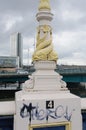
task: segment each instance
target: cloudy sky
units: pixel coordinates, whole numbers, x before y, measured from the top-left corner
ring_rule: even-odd
[[[86,0],[50,0],[51,5],[52,9],[52,13],[54,14],[54,18],[51,25],[52,25],[53,29],[53,39],[54,47],[58,54],[59,60],[58,59],[58,64],[85,65],[86,65]],[[27,64],[31,62],[28,60],[28,56],[31,60],[31,56],[33,52],[34,48],[33,44],[37,40],[35,39],[36,35],[36,27],[38,26],[38,22],[36,20],[35,16],[37,12],[39,0],[0,0],[0,56],[3,56],[10,55],[10,35],[13,33],[18,32],[22,33],[23,41],[23,54],[24,64]]]

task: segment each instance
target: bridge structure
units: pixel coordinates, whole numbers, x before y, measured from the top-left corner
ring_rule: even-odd
[[[13,72],[9,73],[11,72],[7,73],[9,72],[0,73],[0,99],[8,99],[8,97],[13,99],[15,95],[15,92],[21,90],[22,87],[21,87],[24,82],[29,79],[29,75],[31,75],[35,70],[33,66],[23,66],[23,70],[26,71],[28,71],[28,73],[19,73],[15,72],[11,73]],[[86,81],[86,66],[72,66],[62,65],[58,65],[57,64],[56,69],[55,71],[59,73],[59,74],[63,76],[63,80],[66,82],[68,87],[71,92],[81,97],[86,97],[86,89],[85,89],[86,87],[80,86],[81,81],[83,83],[85,83]],[[4,95],[2,94],[5,93]]]
[[[5,72],[7,73],[3,72],[5,73],[0,73],[0,101],[3,101],[14,100],[15,96],[15,92],[21,90],[23,82],[24,83],[27,79],[28,81],[28,74],[27,73],[19,74],[15,72],[14,74],[14,72],[12,73],[13,72],[9,73]]]
[[[80,82],[86,82],[86,66],[71,66],[61,65],[57,65],[56,70],[54,70],[63,76],[63,80],[66,82],[71,82],[75,83]],[[7,73],[0,73],[0,84],[3,83],[9,83],[14,82],[12,83],[19,82],[20,84],[26,82],[24,81],[28,80],[29,77],[28,76],[32,74],[35,70],[33,66],[25,66],[22,68],[26,71],[28,71],[28,75],[27,73],[15,73],[17,72],[13,73],[12,72],[10,73],[5,72]]]
[[[71,82],[75,83],[82,82],[86,82],[86,66],[72,66],[60,65],[62,66],[57,66],[56,71],[60,73],[63,77],[63,80],[66,82]]]
[[[12,59],[12,58],[10,59],[5,57],[4,61],[5,59],[5,61],[1,63],[5,63],[4,64],[0,64],[0,86],[2,81],[3,82],[5,83],[8,82],[14,82],[18,81],[20,83],[25,81],[26,80],[27,80],[28,75],[24,73],[17,73],[16,58]],[[75,82],[73,83],[77,82],[75,83],[80,82],[86,82],[86,66],[82,66],[72,65],[71,66],[67,65],[57,65],[56,70],[56,71],[62,75],[63,76],[63,80],[66,82]],[[30,66],[23,66],[24,69],[28,71],[28,74],[30,74],[35,71],[32,64],[32,66],[28,65]],[[11,64],[9,64],[8,61],[10,60],[14,60],[14,62],[10,61],[13,63]],[[0,58],[1,62],[3,59],[3,57],[0,57],[1,59]],[[15,61],[15,65],[14,63]]]

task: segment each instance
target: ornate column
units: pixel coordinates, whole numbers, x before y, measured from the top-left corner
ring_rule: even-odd
[[[37,32],[36,45],[36,49],[32,57],[32,58],[36,72],[32,74],[31,78],[30,80],[25,82],[25,85],[24,90],[29,91],[35,91],[33,90],[41,91],[39,90],[46,91],[60,91],[67,90],[66,85],[66,83],[61,80],[63,78],[59,74],[54,71],[54,70],[56,67],[57,60],[58,58],[57,54],[54,50],[54,49],[52,41],[52,31],[51,22],[53,18],[53,14],[51,13],[50,2],[49,0],[40,0],[40,1],[38,9],[38,13],[36,14],[36,18],[39,24],[39,26],[37,28]]]
[[[36,18],[39,23],[39,25],[37,29],[37,37],[36,41],[37,39],[36,45],[36,49],[33,55],[33,61],[55,61],[56,63],[57,59],[57,54],[54,50],[53,48],[52,37],[52,32],[51,21],[53,18],[53,13],[52,15],[51,10],[49,0],[40,0],[39,9],[38,14],[37,12]]]
[[[14,120],[14,130],[20,130],[18,129],[25,130],[34,130],[41,129],[39,130],[48,129],[55,130],[53,129],[64,130],[82,130],[81,106],[80,102],[80,98],[70,93],[66,87],[66,83],[60,79],[63,77],[54,71],[55,67],[56,69],[57,55],[53,49],[52,36],[52,29],[50,24],[52,19],[53,14],[52,16],[49,0],[40,0],[39,9],[39,11],[36,16],[37,20],[38,20],[39,24],[37,32],[37,38],[36,49],[33,55],[33,60],[34,66],[36,70],[30,77],[30,80],[26,81],[25,84],[24,89],[21,91],[17,92],[15,96],[16,98],[15,104],[16,108],[16,112]]]

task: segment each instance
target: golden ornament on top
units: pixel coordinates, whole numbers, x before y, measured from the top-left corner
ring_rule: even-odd
[[[50,4],[49,0],[40,0],[39,9],[40,11],[44,9],[51,10],[50,5]]]

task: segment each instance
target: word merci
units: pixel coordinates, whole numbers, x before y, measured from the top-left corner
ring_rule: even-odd
[[[29,105],[25,104],[23,104],[23,106],[20,110],[20,115],[22,118],[29,117],[29,121],[31,124],[31,120],[45,120],[46,118],[47,122],[49,118],[57,119],[64,118],[68,121],[70,121],[72,116],[72,114],[74,110],[74,109],[70,111],[69,112],[68,106],[65,107],[61,105],[58,105],[56,108],[52,109],[40,109],[39,105],[38,104],[35,106],[32,105],[32,103],[29,103]]]

